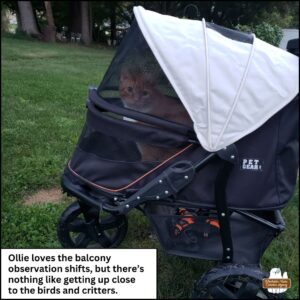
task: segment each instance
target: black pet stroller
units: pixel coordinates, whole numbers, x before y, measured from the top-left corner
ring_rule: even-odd
[[[166,253],[221,262],[218,266],[204,274],[194,286],[193,298],[275,298],[262,287],[262,279],[269,276],[260,269],[260,259],[271,242],[285,227],[280,211],[288,202],[292,195],[296,183],[298,163],[298,57],[292,54],[263,42],[252,35],[224,28],[204,21],[184,20],[162,15],[138,7],[134,9],[136,19],[122,42],[99,87],[89,89],[86,122],[76,148],[66,167],[61,181],[63,190],[79,200],[65,210],[58,225],[58,238],[65,248],[84,248],[89,247],[110,248],[119,246],[127,232],[127,214],[134,208],[141,210],[150,220]]]

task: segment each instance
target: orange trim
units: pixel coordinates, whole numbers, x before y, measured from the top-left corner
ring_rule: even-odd
[[[179,224],[174,225],[177,227],[175,228],[180,230],[178,231],[181,231],[183,229],[181,225]]]
[[[220,229],[220,226],[218,221],[213,219],[207,219],[206,222],[210,224],[209,225],[213,226],[219,229]]]
[[[128,188],[135,184],[158,169],[165,164],[171,160],[187,150],[193,146],[193,144],[189,144],[189,145],[173,155],[158,165],[154,168],[138,178],[129,184],[123,187],[116,189],[111,189],[94,183],[88,180],[81,176],[72,169],[70,165],[71,161],[71,159],[68,163],[68,167],[71,172],[82,180],[96,187],[97,188],[102,189],[109,192],[119,192]]]
[[[179,210],[179,214],[182,215],[184,215],[186,211],[186,209],[184,208],[180,208]]]
[[[182,220],[187,222],[187,225],[193,224],[194,222],[194,221],[193,217],[185,217],[187,218],[183,218]]]

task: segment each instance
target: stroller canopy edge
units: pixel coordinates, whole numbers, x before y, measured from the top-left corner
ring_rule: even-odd
[[[210,152],[217,151],[235,142],[254,131],[295,98],[299,91],[298,82],[298,57],[262,41],[254,37],[254,44],[238,41],[225,36],[211,28],[206,27],[204,21],[186,20],[149,11],[139,6],[134,8],[135,17],[143,35],[161,67],[193,121],[196,134],[203,148]]]

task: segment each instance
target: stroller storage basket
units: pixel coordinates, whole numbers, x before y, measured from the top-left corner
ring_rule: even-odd
[[[158,235],[161,244],[167,253],[183,256],[212,260],[221,260],[223,252],[219,223],[216,212],[205,210],[201,210],[194,213],[195,210],[184,209],[185,213],[180,215],[177,213],[178,209],[171,208],[167,206],[160,206],[149,205],[146,209],[146,213]],[[232,212],[230,216],[230,222],[234,251],[233,258],[233,262],[244,263],[259,263],[261,257],[273,238],[278,233],[278,229],[272,228],[242,215],[237,212]],[[275,212],[271,210],[267,218],[274,222],[275,218]],[[284,225],[282,220],[276,220],[278,228]]]

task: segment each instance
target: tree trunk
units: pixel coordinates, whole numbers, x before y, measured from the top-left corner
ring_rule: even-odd
[[[38,32],[41,32],[41,28],[38,21],[37,13],[37,9],[33,8],[33,13],[35,20],[35,22],[37,25]]]
[[[48,42],[55,42],[56,38],[56,30],[55,26],[54,21],[52,10],[51,3],[50,1],[44,1],[44,3],[46,11],[46,16],[48,25],[46,25],[43,29],[44,40]]]
[[[111,35],[110,40],[111,38],[111,42],[113,45],[113,41],[116,40],[116,6],[115,2],[112,2],[110,5],[110,13],[111,29]]]
[[[85,45],[90,45],[91,43],[90,32],[89,27],[90,29],[89,12],[89,2],[87,1],[81,1],[81,28],[82,40]]]
[[[17,32],[21,32],[22,30],[22,25],[20,15],[18,5],[16,8],[16,12],[17,28]]]
[[[2,31],[4,32],[8,32],[9,30],[9,20],[7,14],[8,14],[8,10],[4,8],[2,8],[1,11],[1,33]]]
[[[47,21],[49,26],[53,26],[53,27],[55,26],[54,21],[52,10],[51,2],[49,1],[44,1],[46,12]]]
[[[22,31],[24,31],[27,35],[32,36],[36,36],[34,37],[40,36],[40,33],[37,27],[37,25],[33,12],[31,1],[18,1],[18,5],[22,27]]]
[[[161,1],[161,13],[163,14],[167,14],[167,1]]]
[[[93,21],[92,8],[92,4],[93,3],[89,2],[89,26],[90,40],[93,41]]]
[[[79,1],[70,1],[70,22],[69,26],[70,32],[77,33],[81,33],[81,2]]]

